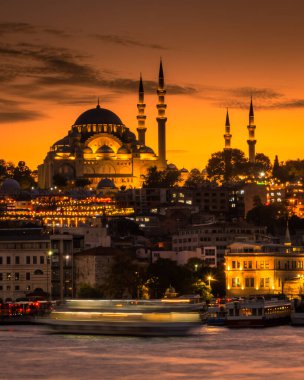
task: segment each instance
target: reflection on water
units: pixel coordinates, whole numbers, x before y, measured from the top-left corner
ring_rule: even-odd
[[[288,326],[263,329],[251,329],[231,330],[224,328],[203,326],[197,335],[179,338],[144,338],[99,336],[49,335],[39,326],[0,327],[0,346],[1,364],[0,379],[10,380],[29,379],[46,379],[51,380],[72,379],[93,380],[122,379],[155,379],[159,380],[166,379],[261,379],[267,376],[271,379],[303,379],[304,363],[302,356],[304,344],[304,328],[295,328]]]

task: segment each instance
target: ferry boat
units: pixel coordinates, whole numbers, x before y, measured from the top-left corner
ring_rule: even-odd
[[[208,313],[206,321],[207,324],[213,326],[224,326],[226,323],[226,316],[227,312],[226,308],[226,304],[225,300],[215,300],[217,301],[211,303],[208,307]]]
[[[15,302],[8,302],[0,304],[0,325],[13,324],[30,324],[34,323],[35,318],[49,315],[53,307],[52,302],[48,301],[19,301]]]
[[[290,322],[291,306],[291,302],[287,300],[266,300],[261,297],[257,298],[239,300],[227,303],[226,306],[227,312],[226,323],[227,327],[263,327],[280,325],[285,324]]]
[[[204,308],[205,304],[187,299],[163,299],[160,300],[70,300],[66,302],[51,313],[48,318],[40,319],[39,323],[45,324],[54,332],[76,334],[147,336],[173,336],[186,335],[192,332],[201,325],[201,312]]]
[[[295,326],[304,326],[304,299],[302,298],[301,300],[297,299],[292,300],[291,315],[291,324]]]

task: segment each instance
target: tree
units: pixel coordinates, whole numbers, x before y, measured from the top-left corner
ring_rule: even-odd
[[[155,166],[148,168],[147,175],[145,176],[145,180],[143,184],[143,187],[148,188],[167,188],[176,186],[180,181],[181,180],[181,176],[180,171],[176,170],[169,170],[159,171],[156,166]]]
[[[206,182],[201,173],[199,172],[193,171],[193,172],[191,171],[184,185],[186,187],[193,188],[197,188],[202,186]]]
[[[248,161],[245,157],[245,153],[238,149],[231,149],[230,156],[229,175],[227,175],[226,170],[226,155],[225,151],[220,151],[212,154],[208,162],[206,169],[209,180],[222,182],[226,179],[231,181],[238,180],[240,176],[243,176],[247,174],[247,165]]]
[[[79,289],[77,293],[77,297],[83,299],[98,299],[103,297],[103,295],[101,289],[97,287],[94,287],[88,284],[81,284]]]
[[[137,264],[135,260],[135,253],[132,251],[124,251],[116,255],[107,280],[107,284],[105,288],[106,293],[112,298],[121,298],[128,297],[137,298],[138,294],[139,287],[143,282],[142,270]]]
[[[35,184],[34,178],[32,176],[32,172],[29,168],[24,161],[19,161],[16,167],[14,168],[13,173],[13,179],[14,179],[20,183],[21,188],[25,189],[29,188]]]
[[[262,205],[259,205],[250,210],[247,214],[246,219],[248,222],[259,226],[266,226],[268,231],[273,234],[276,233],[279,224],[280,224],[279,220],[283,218],[286,220],[288,213],[286,208],[283,205],[271,204],[266,206]]]
[[[262,153],[257,153],[255,157],[254,170],[256,175],[259,176],[261,172],[267,174],[271,172],[272,168],[271,162],[268,156],[267,156]]]

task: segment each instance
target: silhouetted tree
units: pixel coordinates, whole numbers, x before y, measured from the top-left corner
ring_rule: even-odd
[[[155,166],[148,168],[147,175],[145,176],[145,180],[143,184],[143,187],[148,188],[167,188],[176,186],[180,181],[180,171],[176,170],[169,170],[159,171],[156,166]]]

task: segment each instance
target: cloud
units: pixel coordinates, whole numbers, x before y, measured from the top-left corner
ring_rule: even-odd
[[[6,123],[13,122],[11,123],[20,122],[35,120],[39,119],[46,116],[46,115],[40,112],[35,111],[31,110],[27,110],[20,108],[16,108],[9,110],[5,110],[0,107],[0,123]]]
[[[23,22],[4,22],[0,23],[0,36],[2,36],[10,34],[22,34],[23,37],[25,33],[26,34],[39,34],[43,33],[50,34],[60,37],[69,37],[70,35],[64,31],[62,30],[48,27],[44,27]]]
[[[273,90],[274,89],[264,88],[244,87],[240,87],[238,88],[226,89],[227,93],[233,96],[240,97],[245,97],[250,98],[251,95],[253,98],[266,99],[273,99],[282,97],[282,94]]]
[[[262,105],[259,107],[262,109],[287,109],[304,108],[304,99],[295,99],[291,100],[285,100],[278,102],[273,102],[272,104],[268,104]]]
[[[133,38],[124,37],[117,35],[108,35],[96,34],[91,36],[93,37],[100,41],[124,46],[134,46],[148,48],[160,50],[168,50],[169,48],[165,46],[159,44],[151,43],[147,43],[132,39]]]

